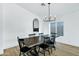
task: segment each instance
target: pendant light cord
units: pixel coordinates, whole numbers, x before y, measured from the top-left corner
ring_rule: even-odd
[[[48,19],[50,22],[50,3],[48,3]]]

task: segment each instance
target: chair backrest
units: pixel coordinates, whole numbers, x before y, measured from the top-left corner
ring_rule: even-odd
[[[46,36],[48,37],[45,36],[44,38],[44,42],[46,42],[50,40],[50,37]]]
[[[55,43],[55,37],[51,37],[51,41],[54,45]]]
[[[51,33],[51,37],[57,38],[55,37],[57,37],[57,33]]]
[[[29,36],[33,36],[37,34],[34,33],[33,34],[29,34]]]
[[[50,39],[48,36],[42,35],[41,36],[41,41],[45,43]]]
[[[19,39],[21,38],[17,37],[20,49],[24,46],[24,39]]]
[[[54,44],[55,44],[56,34],[58,33],[51,33],[51,40],[53,43]]]
[[[45,37],[44,42],[48,43],[49,44],[53,44],[54,46],[55,42],[55,37],[54,36],[52,37]]]
[[[45,33],[39,33],[39,35],[43,35]]]

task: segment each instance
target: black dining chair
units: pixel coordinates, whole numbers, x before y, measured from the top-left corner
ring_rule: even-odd
[[[44,39],[43,43],[40,44],[39,47],[38,53],[40,53],[44,54],[45,57],[45,55],[46,50],[49,54],[50,55],[49,45],[46,43],[45,44],[45,39],[48,39],[46,37],[42,36]],[[39,50],[42,49],[44,51]]]
[[[24,39],[19,39],[21,38],[17,37],[19,45],[20,51],[20,52],[19,56],[24,55],[24,57],[27,53],[28,56],[28,54],[31,50],[31,48],[27,47],[24,42]]]
[[[55,51],[56,49],[55,44],[55,40],[56,39],[52,38],[53,39],[46,42],[48,44],[51,49],[51,53],[52,53],[52,49],[53,47]]]
[[[55,38],[56,40],[56,35],[54,34],[52,34],[49,40],[45,42],[49,45],[49,47],[51,48],[51,52],[52,54],[52,49],[53,47],[55,51],[56,49],[55,43],[56,44]]]

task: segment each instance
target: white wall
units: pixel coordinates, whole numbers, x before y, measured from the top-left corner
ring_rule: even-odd
[[[0,54],[4,53],[3,52],[3,26],[2,28],[3,24],[2,20],[3,18],[2,19],[3,16],[2,11],[3,13],[2,8],[2,4],[0,4]]]
[[[21,36],[21,35],[26,37],[28,34],[33,33],[33,20],[35,17],[36,19],[37,17],[39,21],[40,22],[41,22],[41,21],[39,18],[40,17],[38,17],[37,16],[33,14],[21,7],[15,4],[7,4],[3,5],[5,6],[5,31],[4,38],[5,36],[4,41],[4,49],[7,48],[15,46],[18,44],[17,41],[17,36]],[[40,27],[39,25],[40,29],[39,30],[41,33],[41,25],[40,25],[41,23],[40,24],[39,22]]]
[[[49,22],[42,22],[42,32],[45,34],[49,34]]]
[[[56,39],[58,40],[56,41],[68,44],[75,46],[78,46],[79,48],[79,11],[77,11],[71,14],[69,14],[61,18],[63,21],[64,19],[64,37],[60,37]]]

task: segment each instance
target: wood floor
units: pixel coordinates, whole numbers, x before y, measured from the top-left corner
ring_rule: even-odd
[[[77,47],[73,46],[60,43],[56,43],[56,51],[53,50],[53,54],[52,52],[51,56],[79,56],[79,47]],[[5,49],[4,52],[3,56],[18,56],[19,54],[19,47],[17,46],[18,47],[8,48],[10,49]],[[46,52],[46,56],[49,56],[48,52],[47,54]],[[41,53],[40,56],[43,56]]]

